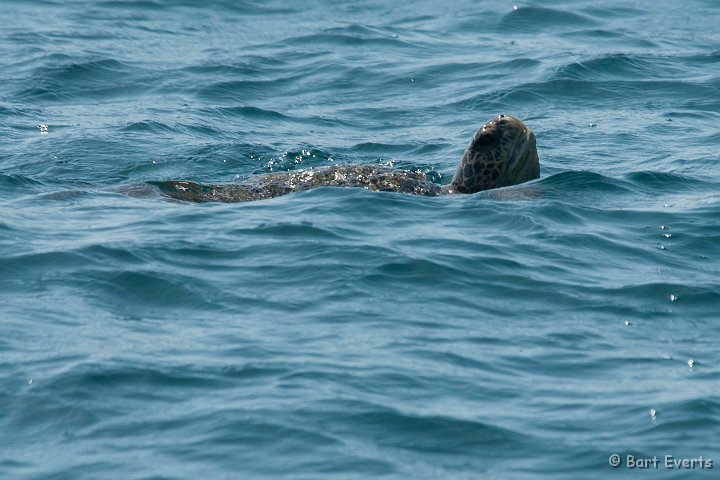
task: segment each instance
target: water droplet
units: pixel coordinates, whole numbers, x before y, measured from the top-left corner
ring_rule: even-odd
[[[678,297],[676,295],[672,294],[670,294],[669,298],[671,302],[676,302],[674,301],[678,300]]]
[[[694,364],[695,366],[695,361],[693,359],[689,359],[687,362],[689,368],[693,368]]]

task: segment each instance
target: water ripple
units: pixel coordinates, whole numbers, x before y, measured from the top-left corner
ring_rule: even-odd
[[[712,456],[720,425],[717,391],[720,288],[719,99],[717,8],[710,0],[688,0],[683,7],[661,0],[649,8],[606,0],[556,0],[545,6],[495,2],[413,3],[148,0],[2,2],[0,103],[0,412],[3,478],[289,478],[606,478],[609,454]],[[526,184],[473,194],[431,198],[347,188],[321,188],[258,202],[200,205],[166,201],[156,187],[166,181],[229,183],[264,174],[342,164],[378,164],[425,173],[437,183],[448,183],[474,131],[500,112],[521,117],[537,135],[542,177]]]

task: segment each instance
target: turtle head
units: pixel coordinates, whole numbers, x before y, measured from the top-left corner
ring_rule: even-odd
[[[536,147],[535,135],[523,122],[516,118],[505,115],[499,115],[480,128],[475,134],[465,152],[452,180],[451,191],[462,193],[473,193],[484,190],[519,184],[539,177],[539,160]]]

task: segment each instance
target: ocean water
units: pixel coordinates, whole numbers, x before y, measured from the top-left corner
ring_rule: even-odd
[[[716,0],[601,0],[406,2],[171,0],[1,0],[0,20],[0,479],[467,479],[716,478],[720,467],[720,237],[720,9]],[[338,164],[382,164],[429,173],[438,183],[447,183],[476,127],[501,112],[522,118],[537,135],[542,178],[526,184],[477,194],[429,198],[359,189],[323,188],[260,202],[188,204],[147,193],[146,182],[172,180],[229,183],[252,175]],[[657,467],[630,468],[628,457],[660,460]],[[667,468],[664,455],[701,461]],[[621,455],[619,468],[610,466],[610,455]]]

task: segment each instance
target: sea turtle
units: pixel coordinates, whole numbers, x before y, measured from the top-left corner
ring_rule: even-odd
[[[475,134],[466,150],[450,184],[445,186],[430,181],[425,174],[410,171],[394,170],[386,166],[331,166],[313,169],[264,175],[240,183],[221,185],[206,185],[185,181],[152,182],[163,194],[175,199],[196,202],[240,202],[269,198],[323,186],[338,186],[359,187],[379,191],[389,191],[431,196],[459,193],[470,193],[522,183],[539,177],[539,162],[534,134],[522,121],[511,116],[498,115],[480,128]]]

